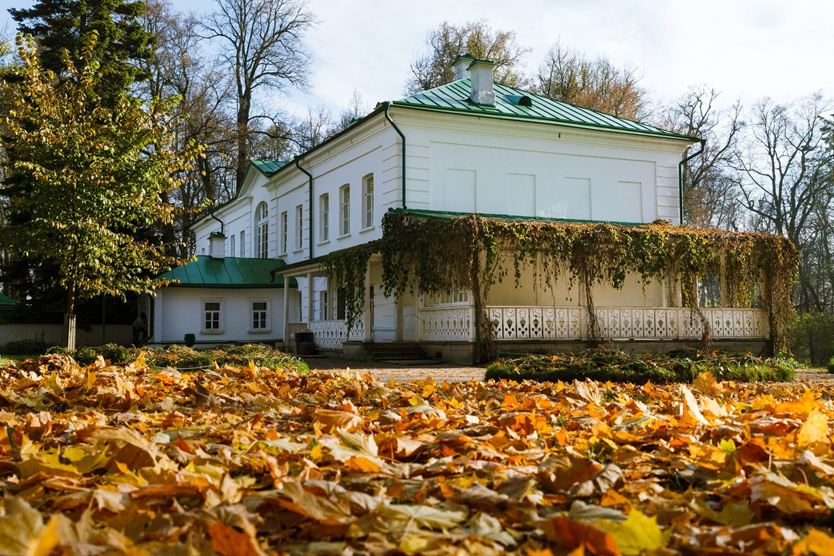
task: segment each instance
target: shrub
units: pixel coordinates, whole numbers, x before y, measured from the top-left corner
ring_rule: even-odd
[[[827,364],[834,355],[834,316],[815,313],[813,314],[804,314],[800,316],[793,328],[793,337],[791,345],[791,352],[795,358],[808,364],[819,367]]]
[[[709,372],[718,380],[730,380],[747,382],[760,381],[789,381],[795,378],[793,367],[781,361],[772,359],[763,360],[748,354],[733,355],[717,352],[703,353],[689,349],[679,349],[663,354],[636,354],[604,349],[590,349],[571,354],[549,355],[528,355],[500,359],[489,366],[486,373],[486,379],[534,380],[539,381],[566,381],[590,379],[601,381],[643,383],[692,382],[700,373]]]
[[[0,353],[11,355],[24,355],[35,354],[39,355],[44,353],[49,349],[51,344],[46,343],[42,337],[40,338],[23,340],[8,342],[0,348]]]

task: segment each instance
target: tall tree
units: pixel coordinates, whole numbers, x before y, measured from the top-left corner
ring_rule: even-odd
[[[777,104],[769,98],[763,98],[754,105],[749,122],[734,154],[733,166],[737,169],[742,202],[750,215],[751,227],[759,231],[785,235],[803,252],[798,283],[798,297],[796,301],[800,308],[822,308],[810,271],[817,263],[807,258],[820,236],[816,224],[821,216],[820,208],[831,201],[831,175],[832,153],[826,146],[823,115],[831,109],[831,103],[818,92],[789,104]]]
[[[92,33],[96,34],[95,49],[91,56],[101,67],[103,77],[99,83],[97,92],[106,96],[118,96],[119,92],[130,87],[136,81],[147,77],[136,62],[151,57],[154,37],[143,28],[141,18],[145,10],[144,0],[37,0],[31,8],[8,10],[18,25],[19,33],[33,35],[39,47],[38,51],[44,68],[60,76],[69,73],[64,52],[68,52],[70,61],[78,66],[85,46],[91,44],[89,38]]]
[[[729,108],[719,108],[718,103],[719,92],[712,88],[698,86],[691,89],[662,112],[657,124],[671,131],[703,139],[702,147],[693,146],[689,153],[696,154],[700,149],[700,154],[687,161],[683,170],[683,220],[685,224],[703,228],[713,228],[735,229],[741,226],[738,198],[738,186],[731,169],[732,156],[737,147],[738,136],[743,126],[741,118],[741,105],[739,101]]]
[[[523,56],[531,50],[517,45],[515,31],[493,30],[486,20],[476,20],[457,26],[445,21],[436,29],[429,32],[426,38],[428,51],[417,59],[411,66],[412,76],[406,84],[406,93],[411,94],[437,87],[454,81],[454,70],[451,63],[460,55],[469,54],[476,58],[495,61],[494,73],[496,82],[511,86],[524,86],[525,80],[520,66]]]
[[[172,116],[170,127],[179,144],[184,146],[193,141],[206,147],[193,168],[184,173],[182,186],[171,193],[171,200],[183,209],[166,233],[182,240],[179,244],[182,254],[189,253],[190,236],[189,227],[197,217],[196,211],[209,201],[224,202],[234,197],[236,185],[234,118],[229,114],[229,99],[232,95],[230,79],[202,52],[199,22],[192,16],[177,12],[168,0],[147,0],[147,9],[143,19],[146,29],[157,37],[153,58],[141,63],[142,70],[150,77],[136,88],[145,99],[176,97],[181,99]]]
[[[251,137],[256,131],[255,122],[264,116],[252,112],[257,93],[263,89],[284,91],[291,87],[306,87],[308,56],[303,44],[303,36],[315,22],[313,14],[307,10],[307,4],[302,0],[216,0],[218,10],[207,18],[204,23],[208,38],[219,40],[222,64],[234,79],[234,93],[237,106],[235,128],[237,151],[236,184],[238,190],[242,185],[249,162]]]
[[[645,116],[648,103],[646,91],[638,85],[642,76],[636,68],[629,66],[618,67],[605,56],[590,60],[582,54],[565,47],[558,40],[548,52],[544,61],[540,66],[534,80],[534,91],[549,98],[629,119],[638,120]]]
[[[105,74],[94,59],[95,33],[88,36],[89,47],[82,49],[78,66],[67,56],[65,68],[70,79],[60,80],[42,66],[33,44],[18,38],[20,65],[12,71],[12,79],[5,84],[13,109],[1,120],[4,126],[3,145],[13,145],[15,156],[5,161],[6,168],[20,178],[0,190],[2,194],[16,199],[9,210],[25,213],[28,219],[6,227],[0,240],[9,252],[29,254],[56,265],[58,282],[67,290],[63,344],[74,348],[76,299],[104,294],[123,297],[126,292],[144,292],[154,289],[154,277],[178,260],[165,256],[161,239],[137,240],[137,231],[170,221],[175,207],[161,201],[161,196],[179,184],[175,176],[187,167],[199,150],[191,147],[184,152],[171,149],[166,127],[171,105],[160,100],[150,107],[123,91],[105,101],[97,92]]]

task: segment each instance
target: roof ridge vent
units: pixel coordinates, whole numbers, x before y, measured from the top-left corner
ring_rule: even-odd
[[[495,62],[487,60],[474,59],[468,67],[470,75],[471,90],[470,99],[473,102],[482,105],[495,105],[495,98],[493,76]]]
[[[531,97],[526,95],[513,95],[507,94],[502,98],[508,102],[515,105],[527,107],[532,107],[533,103]]]

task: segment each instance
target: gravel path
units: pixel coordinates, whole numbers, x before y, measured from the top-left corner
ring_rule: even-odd
[[[484,379],[486,366],[469,366],[440,363],[431,365],[397,366],[380,362],[366,361],[355,361],[333,358],[311,358],[305,360],[311,369],[322,370],[350,370],[363,374],[368,373],[385,383],[390,380],[408,381],[425,379],[430,376],[439,381],[457,382],[480,381]],[[822,382],[834,384],[834,374],[829,373],[824,369],[798,369],[797,374],[797,382]]]

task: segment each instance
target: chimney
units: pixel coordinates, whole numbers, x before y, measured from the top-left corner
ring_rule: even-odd
[[[212,232],[209,237],[210,241],[210,256],[215,259],[225,259],[225,244],[226,236],[221,232]]]
[[[474,57],[468,54],[464,54],[458,56],[452,63],[455,73],[454,80],[459,80],[469,76],[468,68],[475,59]]]
[[[495,63],[491,61],[475,59],[468,67],[470,73],[471,89],[470,100],[475,103],[483,105],[495,105],[495,96],[493,84],[493,74]]]

